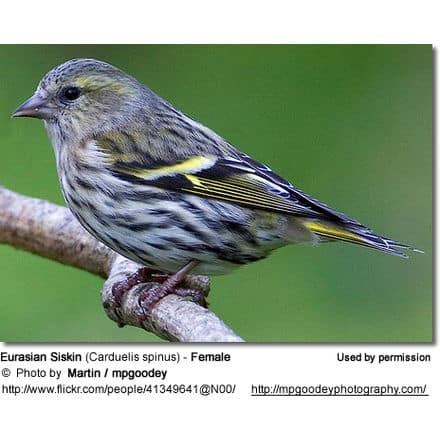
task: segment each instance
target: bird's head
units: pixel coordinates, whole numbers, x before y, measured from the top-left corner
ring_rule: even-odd
[[[77,139],[88,135],[110,125],[118,125],[123,119],[128,120],[136,107],[136,103],[140,101],[145,88],[136,80],[124,72],[109,64],[93,59],[73,59],[62,64],[49,71],[40,82],[34,95],[26,101],[13,113],[13,117],[30,117],[44,119],[50,135],[56,133],[61,134],[65,141],[68,137]]]

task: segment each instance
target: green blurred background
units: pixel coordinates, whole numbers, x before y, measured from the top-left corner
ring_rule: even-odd
[[[245,267],[230,275],[214,278],[210,298],[211,308],[247,341],[259,342],[430,342],[432,337],[432,47],[428,45],[343,46],[339,45],[273,46],[159,46],[137,45],[65,46],[12,46],[0,46],[2,69],[0,88],[0,184],[20,193],[64,204],[59,188],[52,149],[40,120],[11,120],[10,113],[32,93],[42,76],[55,65],[75,57],[93,57],[107,61],[129,72],[180,109],[216,131],[242,150],[270,166],[301,189],[383,234],[425,250],[425,254],[414,254],[406,260],[348,244],[326,244],[318,247],[292,246],[278,250],[268,259]],[[5,341],[161,341],[156,337],[131,327],[120,329],[105,316],[100,301],[101,278],[0,244],[0,340]]]

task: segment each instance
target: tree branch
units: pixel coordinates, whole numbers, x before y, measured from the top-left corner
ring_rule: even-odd
[[[74,218],[68,209],[50,203],[46,201],[27,197],[12,192],[0,186],[0,242],[96,274],[106,279],[102,292],[102,301],[107,315],[121,326],[130,325],[150,331],[167,340],[186,342],[239,342],[243,341],[212,312],[191,301],[172,294],[167,296],[158,302],[150,313],[144,310],[139,302],[139,294],[147,285],[138,283],[122,296],[115,295],[115,287],[126,281],[128,277],[142,267],[120,256],[93,238]],[[190,275],[185,280],[182,287],[197,290],[207,294],[209,290],[209,277]]]

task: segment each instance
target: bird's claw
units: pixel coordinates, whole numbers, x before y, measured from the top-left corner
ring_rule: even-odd
[[[152,310],[161,299],[170,294],[174,294],[184,298],[188,298],[204,307],[209,306],[206,297],[209,291],[202,291],[195,288],[180,287],[181,279],[175,275],[168,275],[156,272],[145,267],[138,270],[123,280],[116,283],[112,286],[113,301],[116,309],[121,307],[124,295],[136,286],[139,286],[137,291],[139,307],[139,319],[143,321],[147,320],[151,315]],[[186,281],[183,281],[184,286]]]
[[[114,283],[112,287],[112,294],[115,306],[120,307],[122,303],[122,299],[124,295],[136,285],[150,281],[152,272],[149,268],[144,267],[137,270],[137,271],[121,281]]]
[[[201,292],[193,289],[178,287],[172,288],[174,289],[167,288],[166,283],[159,284],[157,283],[147,283],[142,286],[142,290],[139,296],[140,315],[139,317],[141,321],[147,320],[157,303],[166,296],[173,294],[183,298],[187,298],[207,309],[208,305],[205,295]]]

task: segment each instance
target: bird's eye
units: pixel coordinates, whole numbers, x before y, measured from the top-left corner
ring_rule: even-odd
[[[66,87],[63,91],[62,94],[63,98],[69,101],[73,101],[79,98],[80,94],[81,96],[81,90],[77,87],[72,87],[74,86],[70,87]]]

